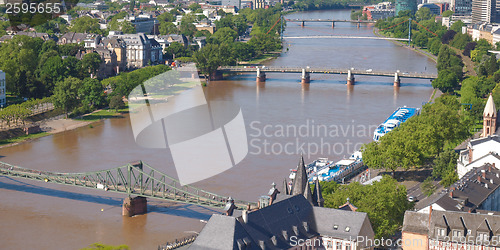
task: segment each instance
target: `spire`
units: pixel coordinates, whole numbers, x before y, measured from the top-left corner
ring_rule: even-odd
[[[483,114],[484,117],[495,117],[497,116],[497,112],[495,104],[491,92],[486,103],[485,108]]]
[[[309,184],[308,182],[305,186],[303,193],[304,197],[312,204],[314,204],[313,197]]]
[[[299,162],[295,176],[293,181],[292,188],[290,191],[290,195],[304,194],[305,186],[309,186],[308,183],[307,173],[306,170],[303,156],[301,156],[301,160]]]
[[[290,193],[287,180],[286,181],[286,177],[283,181],[283,189],[282,189],[285,195],[289,195]]]
[[[324,200],[322,196],[321,186],[320,185],[319,180],[320,179],[316,178],[315,183],[315,185],[313,193],[313,205],[316,206],[323,207],[324,203]]]

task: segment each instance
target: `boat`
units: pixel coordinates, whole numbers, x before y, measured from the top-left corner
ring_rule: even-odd
[[[308,180],[311,184],[317,179],[320,181],[329,181],[344,182],[348,178],[352,176],[357,173],[365,167],[362,160],[362,151],[356,151],[347,159],[343,159],[336,162],[330,161],[326,158],[320,158],[314,161],[306,166],[306,171],[308,175]],[[289,177],[292,181],[295,177],[296,169],[292,169]]]
[[[420,108],[412,108],[404,106],[403,106],[394,111],[392,115],[388,117],[384,123],[380,124],[374,132],[373,140],[375,141],[379,141],[381,137],[390,132],[401,125],[401,124],[405,122],[410,118],[420,113]]]

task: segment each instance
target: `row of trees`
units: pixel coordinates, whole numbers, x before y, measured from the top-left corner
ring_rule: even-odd
[[[245,61],[268,52],[282,49],[280,37],[281,30],[280,25],[275,25],[280,21],[281,15],[281,5],[277,4],[276,6],[268,9],[258,9],[254,10],[246,9],[241,10],[239,16],[227,15],[216,23],[218,31],[207,39],[207,45],[200,50],[193,53],[193,59],[203,75],[212,77],[219,66],[226,65],[233,65],[238,61]],[[247,42],[238,42],[237,38],[246,33],[247,27],[247,23],[252,24],[252,32],[249,34],[253,37]]]
[[[421,167],[426,163],[439,156],[443,152],[453,147],[471,135],[469,131],[472,121],[460,111],[461,106],[456,97],[451,95],[443,95],[436,99],[436,103],[424,105],[420,115],[411,118],[399,127],[382,137],[379,142],[373,142],[365,145],[363,149],[363,159],[367,166],[374,168],[380,168],[393,172],[400,168],[407,170]],[[437,176],[441,177],[444,174],[438,171]],[[456,172],[451,179],[456,180]]]
[[[100,56],[95,53],[89,53],[83,56],[82,60],[78,60],[75,56],[78,51],[82,49],[80,45],[75,44],[61,45],[57,45],[53,40],[44,41],[39,38],[33,38],[26,36],[14,36],[11,40],[0,45],[0,67],[6,73],[7,91],[15,95],[30,98],[42,98],[52,95],[56,83],[70,76],[82,80],[96,73],[102,61]]]
[[[0,110],[0,121],[1,119],[0,127],[4,128],[10,128],[19,124],[25,124],[27,118],[33,115],[43,112],[47,111],[51,106],[50,104],[53,102],[52,98],[48,97],[41,99],[35,99],[24,102],[20,104],[14,104]]]

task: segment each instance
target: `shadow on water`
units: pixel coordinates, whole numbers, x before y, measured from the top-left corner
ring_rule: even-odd
[[[110,197],[98,195],[85,194],[67,191],[53,189],[31,184],[8,177],[2,176],[0,179],[0,189],[5,189],[35,194],[61,198],[87,202],[118,207],[122,206],[123,198]],[[211,208],[201,207],[196,205],[170,202],[165,202],[158,200],[151,199],[148,202],[148,213],[153,213],[151,212],[202,220],[208,220],[213,213],[220,213],[220,211]],[[16,183],[6,183],[7,180]]]

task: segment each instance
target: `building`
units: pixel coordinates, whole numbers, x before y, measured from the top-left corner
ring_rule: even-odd
[[[418,9],[424,8],[428,8],[429,9],[431,14],[434,15],[440,15],[442,12],[442,7],[437,5],[438,4],[430,3],[423,3],[425,4],[420,4],[418,5]]]
[[[473,0],[472,3],[472,22],[475,23],[479,23],[483,22],[487,23],[491,23],[495,21],[496,11],[496,0]]]
[[[497,249],[500,245],[498,238],[500,237],[500,216],[492,214],[478,214],[462,212],[438,211],[433,210],[429,215],[411,211],[406,211],[403,224],[402,235],[402,250],[439,249]]]
[[[159,21],[155,18],[152,17],[152,15],[148,15],[142,14],[143,15],[134,16],[130,16],[124,19],[119,19],[118,22],[125,20],[129,21],[135,28],[137,33],[154,34],[158,34],[158,29]]]
[[[101,36],[96,34],[84,33],[69,32],[67,33],[66,33],[60,37],[57,43],[58,45],[62,45],[74,43],[78,43],[85,42],[85,44],[91,47],[93,43],[94,46],[100,42]]]
[[[398,15],[400,11],[410,10],[411,13],[415,13],[417,10],[417,1],[415,0],[396,0],[395,3],[395,13],[396,17]]]
[[[252,0],[252,3],[253,9],[265,8],[266,4],[265,5],[265,0]]]
[[[451,4],[451,8],[454,12],[453,16],[471,16],[472,14],[472,0],[452,0]]]
[[[236,7],[237,10],[241,9],[241,0],[222,0],[221,3],[222,6],[232,6]]]
[[[483,114],[483,131],[481,137],[485,137],[495,135],[497,126],[497,120],[498,116],[497,113],[498,113],[493,99],[492,94],[490,94],[487,101]]]
[[[286,195],[278,196],[279,192],[273,182],[273,187],[269,190],[268,195],[260,197],[258,208],[244,210],[241,215],[237,215],[231,200],[226,204],[224,215],[214,214],[188,249],[285,249],[345,249],[355,250],[362,249],[373,249],[370,244],[374,239],[374,233],[366,213],[356,212],[348,210],[326,208],[312,205],[311,201],[301,194],[292,196]],[[297,182],[296,189],[302,189]]]
[[[114,34],[109,36],[109,38],[118,38],[124,41],[126,46],[126,50],[127,68],[141,68],[146,66],[149,64],[155,64],[162,63],[163,59],[162,46],[154,39],[150,39],[143,33],[139,33],[137,34]]]
[[[377,4],[363,7],[363,9],[362,13],[366,16],[368,20],[374,20],[385,19],[391,17],[393,17],[395,13],[395,10],[392,3],[390,2],[384,2]]]
[[[444,190],[433,199],[426,204],[419,204],[419,207],[416,207],[417,211],[423,213],[428,213],[432,210],[447,211],[476,212],[480,210],[495,211],[500,211],[500,189],[498,188],[500,185],[500,170],[493,164],[488,163],[471,170],[458,181],[451,186],[448,190]]]
[[[0,107],[2,107],[2,108],[6,106],[6,74],[1,69],[0,72]]]

